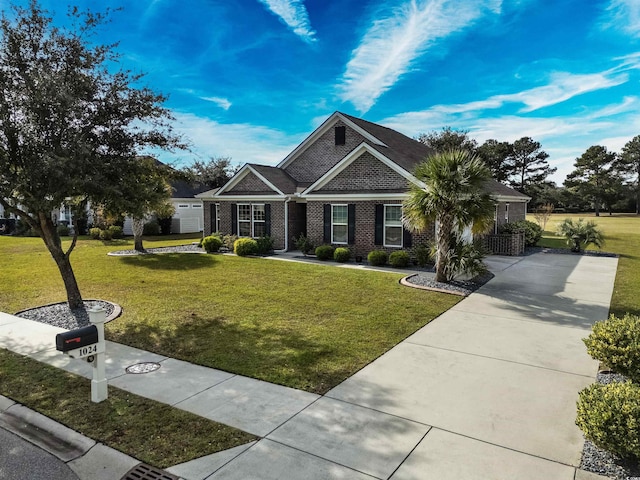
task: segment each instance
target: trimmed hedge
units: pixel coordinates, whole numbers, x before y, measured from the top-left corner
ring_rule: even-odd
[[[239,256],[243,256],[254,255],[258,252],[258,244],[255,239],[249,238],[240,238],[234,242],[234,253]]]
[[[349,248],[343,247],[338,247],[334,252],[333,256],[334,260],[341,263],[345,263],[349,260],[351,256],[351,252]]]
[[[576,422],[586,437],[599,447],[627,459],[640,460],[640,386],[630,382],[616,382],[605,385],[595,383],[580,392],[577,407],[578,412]]]
[[[211,235],[204,238],[201,243],[202,248],[208,253],[213,253],[218,252],[221,247],[222,247],[223,243],[222,239],[219,236]]]
[[[395,251],[390,254],[388,260],[390,265],[395,268],[407,268],[410,262],[410,258],[409,254],[405,251],[401,250],[402,251]]]
[[[324,261],[332,259],[334,254],[334,249],[335,248],[330,245],[320,245],[322,246],[318,246],[315,250],[315,254],[318,260],[320,260]]]
[[[593,358],[602,362],[617,373],[621,374],[635,382],[640,383],[640,317],[626,313],[625,317],[619,318],[612,315],[605,321],[596,322],[592,328],[592,332],[584,341],[588,352]]]
[[[121,239],[124,237],[123,228],[120,226],[114,225],[112,225],[107,228],[110,232],[113,239]]]
[[[388,255],[385,251],[381,250],[373,250],[368,254],[367,259],[370,265],[375,266],[382,266],[386,264],[388,259]]]

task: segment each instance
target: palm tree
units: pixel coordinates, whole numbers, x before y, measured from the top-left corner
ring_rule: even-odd
[[[593,244],[598,248],[602,248],[604,244],[604,236],[594,221],[585,221],[581,218],[575,222],[570,218],[566,218],[557,228],[557,233],[566,238],[567,244],[571,247],[571,251],[578,253],[583,251],[588,245]]]
[[[414,176],[425,184],[424,188],[417,185],[411,185],[408,199],[404,202],[403,215],[404,225],[415,231],[424,230],[436,222],[436,282],[449,282],[455,273],[448,264],[454,256],[452,250],[461,243],[461,232],[470,225],[473,233],[482,233],[488,230],[492,224],[495,205],[495,201],[485,189],[485,184],[490,178],[490,172],[483,162],[474,154],[466,150],[456,149],[433,154],[415,168]]]

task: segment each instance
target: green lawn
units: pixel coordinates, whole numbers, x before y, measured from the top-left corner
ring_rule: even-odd
[[[556,236],[555,231],[557,225],[566,218],[583,218],[595,221],[604,234],[606,243],[601,250],[616,253],[620,255],[610,312],[621,317],[626,311],[640,316],[640,302],[637,297],[640,290],[640,217],[633,214],[615,214],[611,216],[602,213],[600,217],[596,217],[592,212],[584,214],[553,214],[547,226],[539,245],[551,247],[567,247],[565,240]]]
[[[323,393],[357,371],[459,301],[460,297],[402,287],[398,283],[401,275],[253,258],[217,255],[177,254],[129,257],[107,257],[107,251],[132,248],[132,241],[104,242],[81,239],[72,255],[72,262],[84,298],[99,298],[121,304],[124,314],[106,327],[108,339],[183,360],[317,393]],[[66,300],[61,280],[53,261],[39,238],[0,237],[0,309],[9,313],[43,304]],[[147,248],[182,243],[174,239],[145,241]]]

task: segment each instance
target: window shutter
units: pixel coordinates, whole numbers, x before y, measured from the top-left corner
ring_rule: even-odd
[[[384,229],[384,204],[376,204],[375,207],[375,234],[374,245],[383,245]]]
[[[238,233],[237,216],[237,205],[235,204],[231,204],[231,234],[233,235],[237,235]]]
[[[348,244],[355,245],[355,216],[356,204],[348,204]]]
[[[412,246],[412,235],[410,231],[404,228],[403,229],[403,248],[411,248]]]
[[[265,204],[264,209],[265,207],[265,235],[267,236],[271,236],[271,205],[269,204]]]
[[[214,233],[216,228],[217,223],[216,212],[216,205],[215,203],[211,203],[209,204],[210,208],[210,229],[209,233]]]
[[[331,243],[331,204],[324,204],[323,207],[324,212],[323,221],[323,242],[329,244],[327,243]]]

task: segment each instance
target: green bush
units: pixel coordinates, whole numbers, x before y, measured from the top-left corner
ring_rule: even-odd
[[[121,239],[124,237],[123,228],[120,226],[114,225],[112,225],[108,227],[108,229],[111,233],[112,238],[115,239]]]
[[[445,260],[445,265],[444,272],[448,283],[460,275],[465,275],[469,277],[474,277],[487,272],[486,266],[483,262],[486,252],[479,243],[468,243],[458,235],[453,235],[449,249],[444,256]],[[435,258],[435,245],[432,249],[432,254]]]
[[[57,227],[57,232],[60,237],[67,236],[71,235],[70,234],[70,229],[67,225],[63,224],[59,224]]]
[[[341,263],[345,263],[348,262],[351,256],[351,252],[349,248],[343,247],[339,247],[335,249],[333,256],[334,260]]]
[[[295,247],[305,256],[314,250],[314,246],[308,238],[305,235],[301,234],[298,238],[294,238]]]
[[[100,240],[107,241],[113,240],[112,239],[112,234],[110,230],[106,229],[107,230],[100,230],[99,236]]]
[[[416,261],[417,265],[421,267],[425,267],[433,262],[431,254],[431,246],[427,243],[420,243],[412,248],[412,254]]]
[[[594,221],[585,221],[581,218],[575,222],[570,218],[566,218],[557,228],[557,234],[566,238],[567,243],[570,247],[572,252],[580,252],[593,243],[597,248],[601,248],[604,244],[604,236]]]
[[[410,255],[405,251],[401,250],[392,252],[389,256],[389,263],[392,267],[397,268],[405,268],[409,265],[410,261]]]
[[[525,236],[525,245],[530,247],[536,245],[542,236],[542,228],[537,223],[526,220],[519,220],[521,221],[512,222],[504,224],[499,227],[499,234],[510,234],[518,232],[524,232]]]
[[[330,245],[320,245],[322,246],[318,246],[315,250],[315,254],[317,258],[317,259],[325,261],[328,260],[332,259],[334,254],[334,249],[335,248]]]
[[[221,247],[222,247],[223,243],[220,237],[213,235],[211,235],[206,237],[201,241],[201,245],[207,253],[211,253],[218,252]]]
[[[616,382],[605,385],[595,383],[580,392],[577,407],[577,416],[576,423],[583,432],[585,436],[597,446],[626,459],[640,460],[640,386],[629,382]]]
[[[265,255],[273,252],[274,246],[274,239],[269,236],[261,236],[256,239],[257,245],[257,254],[261,255]]]
[[[368,254],[367,259],[370,265],[375,266],[382,266],[386,264],[388,259],[388,255],[385,251],[381,250],[373,250]]]
[[[587,348],[588,353],[594,358],[605,364],[616,372],[625,376],[636,383],[640,383],[640,317],[626,313],[625,317],[619,318],[612,315],[609,319],[595,323],[589,336],[583,340]]]
[[[161,231],[159,223],[155,220],[152,220],[152,221],[145,223],[143,229],[143,235],[146,236],[156,236],[160,235]]]
[[[239,256],[255,255],[258,250],[258,245],[255,239],[249,238],[240,238],[235,241],[234,246],[234,253]]]
[[[89,236],[93,239],[97,240],[101,238],[100,237],[101,229],[96,227],[89,229]]]

